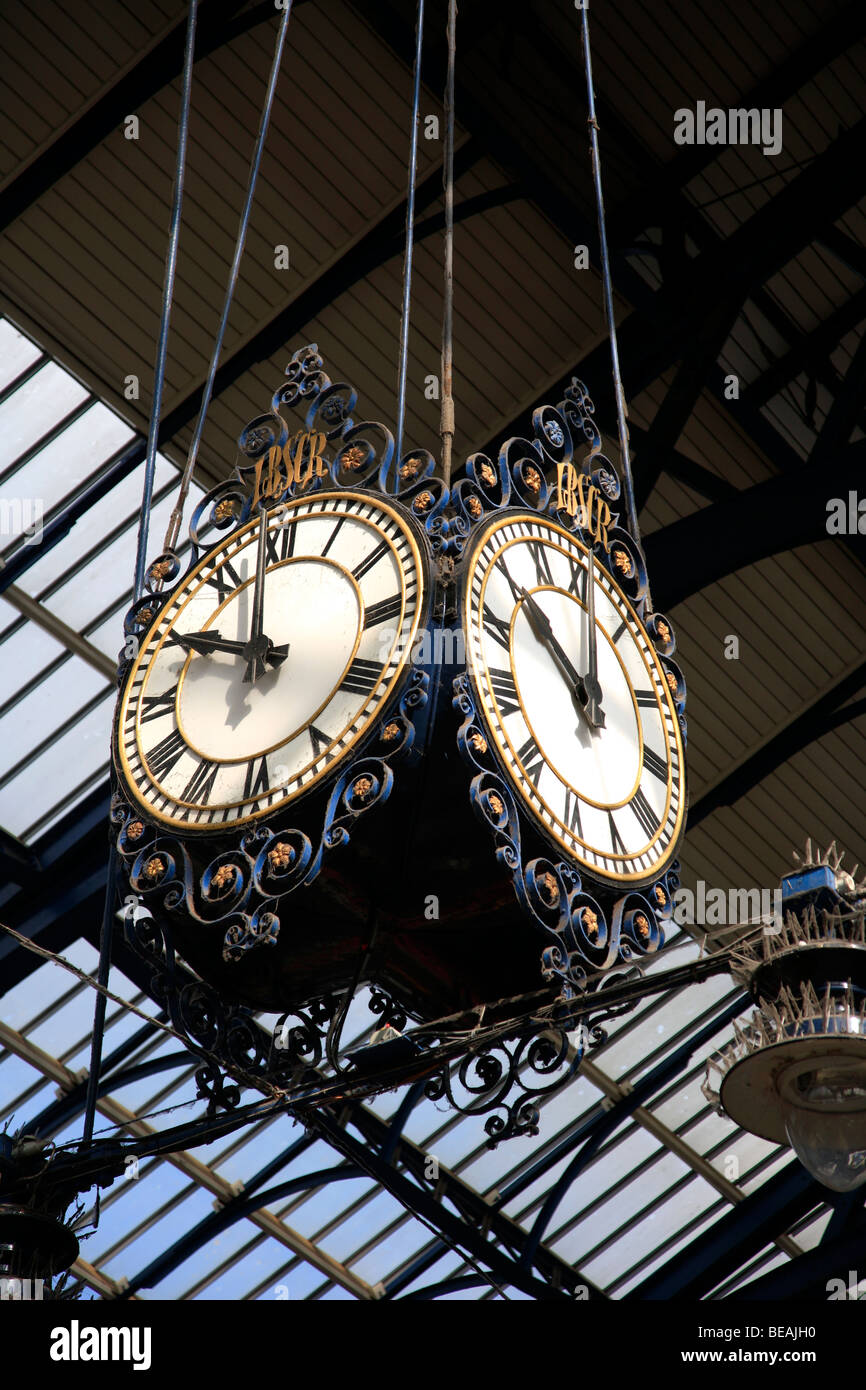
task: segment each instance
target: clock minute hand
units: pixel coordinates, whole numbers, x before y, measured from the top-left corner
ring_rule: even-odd
[[[250,635],[241,652],[247,663],[243,678],[245,683],[252,683],[265,674],[266,663],[278,665],[285,660],[289,649],[288,644],[277,646],[263,633],[263,614],[265,581],[267,569],[267,510],[262,502],[259,514],[259,528]]]
[[[259,513],[259,528],[250,635],[243,654],[246,658],[247,664],[243,678],[244,682],[252,683],[265,673],[265,663],[270,643],[263,633],[263,615],[264,585],[266,569],[267,519],[266,510],[262,502]]]
[[[577,672],[553,633],[549,619],[535,599],[524,587],[519,590],[526,604],[529,621],[537,638],[547,647],[571,684],[571,693],[581,713],[588,717],[583,692],[584,684],[583,679]]]
[[[597,640],[595,614],[595,592],[593,568],[594,562],[593,553],[590,547],[587,558],[588,565],[587,584],[587,639],[588,661],[587,673],[581,680],[580,696],[590,723],[595,727],[605,727],[605,716],[601,706],[602,693],[597,671]]]

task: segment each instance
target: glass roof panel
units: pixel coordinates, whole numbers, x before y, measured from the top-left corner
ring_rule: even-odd
[[[114,688],[108,685],[104,699],[71,729],[19,772],[0,792],[0,819],[7,829],[23,838],[31,838],[33,823],[45,817],[70,790],[81,786],[83,779],[99,768],[108,768],[107,733],[110,729],[114,703]]]
[[[43,514],[53,508],[91,476],[95,464],[110,457],[133,438],[135,432],[106,406],[94,400],[83,413],[37,453],[15,477],[19,484],[26,482],[28,496],[38,499]]]
[[[0,317],[0,391],[4,391],[32,364],[42,356],[41,350],[28,338],[18,330],[7,320]]]
[[[50,360],[24,383],[12,392],[0,405],[0,470],[8,474],[19,458],[30,450],[78,406],[87,400],[88,392],[68,373]],[[16,487],[23,495],[27,495],[27,476],[19,469],[16,475]]]
[[[4,646],[0,670],[0,824],[25,840],[40,835],[107,774],[114,688],[111,678],[66,649],[61,637],[22,617],[15,606],[0,596],[0,640]],[[47,361],[0,404],[0,467],[11,471],[4,494],[9,504],[0,517],[14,551],[24,523],[43,522],[50,510],[91,482],[135,435],[130,426],[57,364]],[[55,615],[113,662],[123,644],[122,622],[131,594],[143,468],[141,463],[80,519],[58,543],[41,551],[39,528],[18,587],[40,601],[48,617]],[[178,470],[158,454],[149,553],[157,551],[173,502],[169,487]],[[8,350],[12,381],[29,362],[39,362],[40,350],[6,320],[0,319],[0,357]],[[193,483],[187,508],[187,518],[203,492]]]

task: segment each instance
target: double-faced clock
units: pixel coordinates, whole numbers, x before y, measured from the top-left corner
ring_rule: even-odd
[[[358,982],[371,984],[417,1018],[433,1020],[502,1007],[541,990],[566,1001],[617,965],[658,947],[676,883],[675,857],[685,821],[683,677],[672,658],[673,631],[648,611],[645,566],[638,538],[621,521],[618,475],[602,457],[585,388],[574,382],[563,403],[534,412],[534,440],[508,439],[495,460],[478,454],[447,484],[423,449],[398,459],[386,427],[352,421],[355,393],[329,381],[313,346],[295,353],[269,413],[250,423],[239,440],[243,463],[199,503],[189,531],[194,550],[184,573],[173,550],[153,563],[126,625],[136,640],[123,668],[114,734],[116,845],[128,887],[150,910],[126,931],[171,994],[176,953],[200,978],[173,1016],[208,1051],[233,1061],[260,1046],[234,1010],[301,1011],[304,1043],[291,1066],[317,1056],[315,1017],[341,1020]],[[259,1072],[283,1079],[288,1057],[258,1060]]]
[[[153,622],[127,675],[117,718],[116,762],[128,796],[156,823],[191,836],[219,833],[280,813],[331,775],[371,729],[401,679],[424,606],[425,576],[418,544],[409,524],[387,502],[345,491],[338,495],[321,493],[257,513],[196,563]]]
[[[463,602],[468,666],[477,696],[477,711],[506,776],[530,821],[579,869],[615,887],[646,883],[664,872],[676,850],[685,811],[683,749],[677,712],[667,677],[647,631],[621,587],[574,534],[547,517],[518,511],[500,517],[480,533],[469,557]]]

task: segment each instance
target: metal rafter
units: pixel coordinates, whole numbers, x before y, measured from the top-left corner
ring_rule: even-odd
[[[832,539],[826,530],[827,511],[814,501],[815,467],[808,461],[789,472],[772,477],[727,499],[683,518],[646,537],[645,548],[649,571],[653,576],[654,597],[658,608],[667,610],[716,581],[764,558],[809,543]],[[834,494],[842,496],[862,482],[866,441],[861,441],[838,453],[831,482]]]
[[[823,422],[809,458],[809,464],[816,473],[821,470],[835,458],[848,442],[859,416],[866,383],[866,331],[864,331],[847,369],[844,380]]]
[[[841,1278],[847,1290],[851,1271],[861,1266],[866,1246],[866,1218],[862,1211],[863,1196],[861,1191],[858,1217],[844,1233],[829,1241],[822,1241],[815,1249],[801,1255],[790,1263],[775,1269],[737,1289],[732,1297],[743,1301],[826,1300],[829,1278]],[[849,1211],[848,1207],[837,1202],[835,1210]]]
[[[700,397],[709,371],[721,352],[740,311],[740,303],[729,303],[720,306],[708,317],[697,338],[680,364],[677,373],[636,453],[635,470],[635,490],[637,506],[640,510],[645,505],[659,478],[668,466],[670,456]]]
[[[861,289],[832,313],[810,333],[801,335],[790,349],[758,375],[742,392],[742,399],[759,407],[776,395],[804,371],[815,371],[850,331],[860,326],[866,318],[866,289]]]
[[[747,92],[728,104],[739,108],[772,108],[781,106],[853,46],[866,32],[866,12],[860,0],[850,0],[839,12],[829,20],[821,17],[814,32],[805,37],[798,46]],[[657,218],[664,223],[671,198],[678,194],[720,155],[719,146],[683,146],[665,167],[651,176],[612,217],[613,234],[623,242]]]
[[[619,327],[620,353],[624,381],[631,398],[638,395],[681,357],[683,344],[692,341],[708,315],[731,301],[741,302],[815,239],[820,232],[857,202],[866,187],[866,116],[850,127],[829,148],[724,241],[710,247],[688,263],[677,280],[648,293],[644,283],[639,303]],[[605,344],[599,344],[554,385],[554,398],[561,396],[574,374],[593,383],[593,398],[604,403],[610,416],[610,391],[602,390],[609,377]],[[518,417],[507,425],[507,433],[518,433],[524,424]]]
[[[351,287],[399,253],[406,206],[406,196],[401,196],[364,228],[344,250],[301,288],[283,308],[222,363],[215,376],[213,396],[217,398],[247,371],[280,351],[291,338]],[[61,541],[88,510],[144,460],[147,440],[140,433],[68,502],[54,510],[45,523],[39,548],[18,543],[0,563],[0,593],[17,581],[35,561]],[[157,441],[165,449],[179,432],[194,420],[201,403],[202,382],[164,414]],[[455,208],[454,219],[457,224],[523,196],[519,186],[511,184],[467,198]],[[441,171],[435,170],[417,184],[416,210],[421,212],[435,204],[441,195]],[[468,171],[481,157],[477,143],[465,138],[455,152],[455,178]],[[436,212],[418,222],[415,241],[419,243],[441,231],[444,214]]]
[[[371,1300],[377,1297],[373,1287],[315,1246],[306,1238],[281,1221],[268,1210],[260,1207],[245,1214],[252,1223],[281,1244],[301,1255],[314,1266],[361,1299]],[[79,1079],[76,1074],[15,1030],[0,1021],[0,1043],[64,1089],[71,1089]],[[228,1180],[190,1153],[180,1150],[163,1155],[167,1161],[216,1197],[221,1204],[230,1202],[237,1194]],[[141,1138],[158,1135],[158,1131],[109,1095],[103,1095],[98,1102],[98,1112],[131,1135]]]
[[[803,708],[746,754],[730,769],[707,788],[689,810],[689,830],[693,829],[716,810],[733,805],[780,766],[841,722],[843,718],[856,717],[857,710],[843,708],[844,702],[859,691],[866,682],[866,661],[858,660],[840,676],[834,677],[816,697],[811,698]]]
[[[118,128],[129,112],[141,106],[178,77],[182,71],[186,25],[186,17],[166,31],[153,37],[139,61],[101,93],[73,123],[63,130],[2,188],[1,233]],[[274,19],[278,12],[269,0],[263,0],[243,15],[234,17],[246,0],[201,0],[195,57],[196,63],[260,23]],[[295,0],[297,6],[306,0]]]
[[[625,1302],[702,1298],[803,1216],[826,1200],[827,1194],[795,1160],[753,1192],[669,1262],[626,1295]]]

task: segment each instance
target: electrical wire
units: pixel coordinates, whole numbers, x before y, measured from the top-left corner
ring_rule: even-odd
[[[24,948],[36,955],[65,969],[108,999],[141,1018],[154,1028],[179,1041],[188,1050],[191,1042],[168,1024],[162,1022],[112,991],[99,981],[60,955],[36,944],[4,922],[0,922],[0,929],[12,937]],[[253,1078],[236,1066],[232,1068],[233,1075],[256,1089],[266,1089],[275,1099],[285,1094],[262,1078]],[[202,1062],[207,1060],[202,1054]]]

